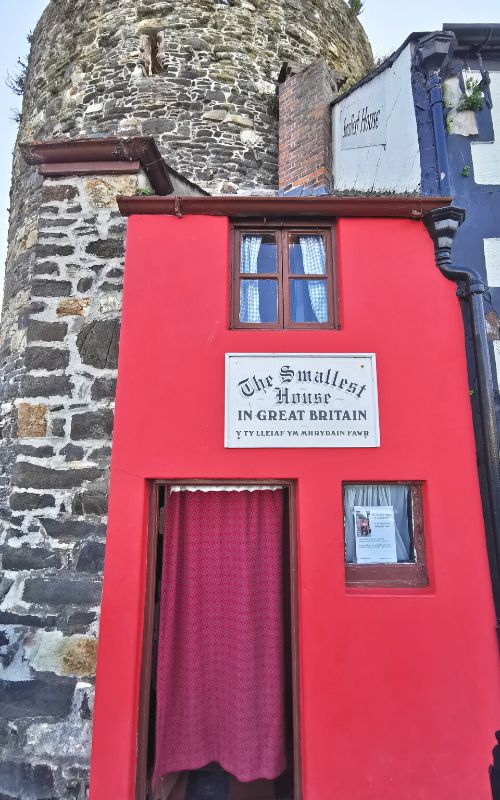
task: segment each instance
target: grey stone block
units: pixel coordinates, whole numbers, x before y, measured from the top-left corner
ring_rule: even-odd
[[[59,678],[54,676],[50,681],[38,679],[23,681],[0,681],[0,706],[2,710],[2,716],[8,719],[13,720],[24,717],[46,717],[65,718],[70,712],[72,698],[76,682],[72,679]]]
[[[97,542],[88,542],[82,549],[78,558],[76,568],[77,572],[98,573],[103,570],[104,561],[105,545]]]
[[[100,287],[100,291],[104,292],[122,292],[122,285],[120,284],[113,283],[109,281],[104,281]]]
[[[75,248],[71,245],[61,245],[50,243],[52,244],[37,244],[36,249],[37,257],[46,257],[51,258],[59,256],[66,256],[74,254]]]
[[[61,418],[53,418],[51,426],[52,435],[59,438],[64,437],[65,433],[65,420]]]
[[[74,386],[69,377],[64,375],[56,376],[52,375],[48,376],[42,376],[24,375],[21,381],[21,392],[26,397],[47,397],[55,395],[60,396],[69,396]]]
[[[7,611],[0,611],[0,625],[9,625],[48,629],[52,629],[55,627],[58,617],[54,615],[48,615],[44,614],[43,616],[28,614],[19,614]]]
[[[78,193],[77,189],[73,186],[69,185],[45,185],[42,190],[42,201],[44,204],[56,201],[70,200],[76,197]],[[46,213],[47,209],[45,209]]]
[[[60,454],[65,456],[66,461],[77,461],[83,459],[84,451],[82,447],[73,445],[72,443],[68,443],[67,445],[60,450]]]
[[[111,456],[111,447],[107,446],[102,446],[104,447],[97,448],[90,453],[90,458],[94,460],[104,461],[108,460]]]
[[[10,496],[10,506],[13,511],[22,511],[43,508],[55,507],[55,499],[53,495],[47,494],[38,494],[30,492],[19,493],[13,492]]]
[[[54,800],[54,779],[52,771],[48,765],[22,763],[4,760],[0,764],[0,797],[15,800]]]
[[[30,303],[29,310],[30,314],[35,314],[43,312],[46,308],[47,307],[46,303],[39,301],[33,301]]]
[[[59,272],[59,268],[57,263],[53,261],[42,261],[35,264],[34,269],[34,275],[57,275]]]
[[[33,346],[27,348],[25,354],[25,362],[27,370],[37,370],[41,369],[49,371],[53,370],[66,369],[69,364],[69,351],[55,348],[39,347]]]
[[[63,629],[71,633],[85,632],[89,627],[97,618],[96,612],[80,611],[76,611],[68,616],[67,622],[62,625]]]
[[[102,369],[116,369],[118,362],[118,349],[120,326],[119,320],[115,319],[108,320],[100,320],[84,325],[77,338],[77,344],[83,363]]]
[[[32,456],[40,458],[46,458],[50,457],[54,455],[54,451],[52,447],[48,445],[39,447],[34,446],[30,445],[21,445],[18,450],[19,454],[23,455]]]
[[[16,463],[13,468],[13,485],[22,488],[50,489],[61,488],[70,488],[80,486],[87,480],[96,480],[102,476],[102,470],[95,467],[84,467],[76,469],[54,469],[22,461]]]
[[[71,283],[67,281],[49,280],[42,280],[38,279],[38,280],[33,281],[32,290],[32,295],[36,297],[56,297],[69,296],[71,292]]]
[[[116,378],[106,378],[96,378],[91,389],[91,395],[92,399],[97,400],[114,398],[116,393]]]
[[[62,322],[46,322],[38,320],[30,320],[28,325],[27,336],[28,342],[39,341],[52,342],[58,341],[63,341],[67,332],[67,324]]]
[[[10,589],[13,584],[13,580],[8,578],[2,577],[0,580],[0,602],[4,598]]]
[[[88,522],[84,520],[65,520],[46,518],[41,518],[40,520],[49,536],[59,539],[72,538],[83,539],[92,536],[101,537],[105,536],[106,526],[97,524],[97,525]]]
[[[108,506],[108,495],[103,492],[89,490],[83,494],[82,499],[84,514],[89,515],[105,516],[107,514]]]
[[[77,291],[81,293],[84,293],[88,291],[92,286],[93,280],[89,277],[84,277],[86,278],[81,278],[78,282],[77,287]]]
[[[107,259],[118,257],[122,257],[124,252],[124,243],[123,239],[114,239],[110,238],[108,239],[97,239],[89,243],[86,248],[86,252],[95,256]]]
[[[9,570],[32,570],[48,568],[60,568],[62,565],[60,555],[56,552],[43,548],[23,546],[19,548],[6,547],[3,551],[2,562],[3,568]]]
[[[71,426],[71,438],[75,440],[93,439],[110,438],[113,428],[113,420],[114,416],[112,410],[108,409],[102,409],[95,412],[87,412],[80,414],[76,414],[72,417]]]
[[[76,581],[62,578],[46,580],[41,578],[26,579],[23,597],[24,601],[42,605],[71,606],[87,605],[94,606],[100,604],[101,590],[101,583],[86,581]]]

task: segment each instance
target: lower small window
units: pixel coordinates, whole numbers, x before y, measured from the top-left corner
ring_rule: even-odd
[[[346,584],[350,586],[382,586],[399,587],[426,586],[428,582],[425,556],[421,484],[417,482],[390,482],[384,483],[344,483],[344,520],[345,542]]]

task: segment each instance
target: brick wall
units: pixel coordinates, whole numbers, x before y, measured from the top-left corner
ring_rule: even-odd
[[[320,58],[304,70],[296,74],[289,75],[280,86],[279,95],[279,190],[286,193],[318,192],[330,190],[331,178],[331,136],[330,105],[337,92],[336,77],[331,71],[324,60]]]

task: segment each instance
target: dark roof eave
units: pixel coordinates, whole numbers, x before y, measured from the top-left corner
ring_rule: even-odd
[[[139,162],[147,175],[152,187],[157,194],[163,196],[172,194],[173,188],[168,169],[152,137],[134,137],[130,138],[110,137],[92,139],[61,139],[42,142],[21,143],[20,148],[24,159],[28,164],[38,166],[45,165],[58,165],[57,174],[73,174],[71,165],[87,164],[89,169],[95,166],[96,172],[105,163],[119,163],[123,166],[119,171],[125,171],[124,165],[128,162]],[[51,169],[43,169],[46,175]],[[79,165],[80,175],[83,168]],[[135,169],[131,165],[131,172]]]
[[[457,41],[456,52],[469,52],[496,53],[500,51],[500,23],[443,23],[443,30],[451,31],[455,34]]]
[[[183,216],[197,214],[235,218],[261,218],[320,217],[386,217],[416,219],[421,219],[424,213],[432,209],[446,206],[451,203],[451,197],[395,196],[373,196],[337,197],[329,195],[306,197],[260,196],[233,196],[182,197],[176,196],[164,197],[144,196],[118,197],[118,207],[123,216],[149,214]]]

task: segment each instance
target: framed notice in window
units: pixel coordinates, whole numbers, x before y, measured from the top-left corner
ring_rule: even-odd
[[[417,587],[427,586],[428,582],[425,552],[422,495],[422,483],[395,481],[387,482],[345,483],[343,487],[346,577],[346,585],[364,587],[370,586]]]

